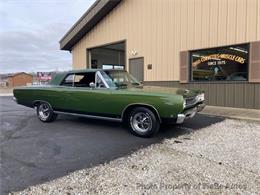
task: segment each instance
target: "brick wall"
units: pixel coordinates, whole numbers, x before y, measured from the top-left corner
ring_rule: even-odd
[[[17,74],[9,77],[8,80],[8,87],[24,86],[26,86],[27,83],[32,83],[33,81],[33,76],[25,73],[20,73],[22,74]]]

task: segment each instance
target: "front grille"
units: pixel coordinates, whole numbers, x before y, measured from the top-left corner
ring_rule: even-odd
[[[185,103],[186,101],[185,108],[190,107],[196,104],[197,102],[196,96],[194,97],[185,98]]]

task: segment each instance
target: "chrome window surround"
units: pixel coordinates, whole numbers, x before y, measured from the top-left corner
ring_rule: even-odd
[[[97,86],[97,82],[98,78],[102,81],[105,86],[105,88],[109,89],[110,87],[109,86],[102,75],[100,71],[97,71],[95,75],[95,88],[99,88]]]
[[[101,71],[97,71],[95,74],[95,82],[94,80],[95,84],[95,88],[100,88],[98,87],[97,86],[97,82],[98,78],[100,79],[105,86],[106,89],[109,89],[110,88],[108,84],[105,80],[101,73]],[[59,85],[62,87],[70,87],[74,88],[75,86],[75,79],[76,73],[72,73],[74,74],[70,74],[66,75],[62,82],[68,77],[71,75],[72,75],[72,85],[70,86],[65,86],[61,84]]]

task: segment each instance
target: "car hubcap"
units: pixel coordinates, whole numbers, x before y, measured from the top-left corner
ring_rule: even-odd
[[[150,115],[148,113],[144,113],[143,112],[139,113],[136,113],[131,119],[131,123],[132,129],[138,132],[147,132],[147,131],[151,130],[152,126],[152,121]]]
[[[39,108],[39,116],[42,120],[46,120],[49,116],[50,114],[50,110],[51,112],[49,105],[46,103],[44,103],[40,105]]]

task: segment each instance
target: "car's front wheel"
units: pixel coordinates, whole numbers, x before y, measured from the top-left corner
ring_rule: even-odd
[[[160,126],[160,123],[157,116],[149,109],[144,107],[136,107],[138,108],[134,108],[130,113],[128,117],[128,123],[130,132],[135,135],[142,137],[151,137],[155,135],[159,130]]]
[[[57,114],[54,113],[51,107],[48,103],[44,102],[42,102],[37,105],[37,115],[40,120],[44,122],[49,122],[53,121],[57,118]]]

